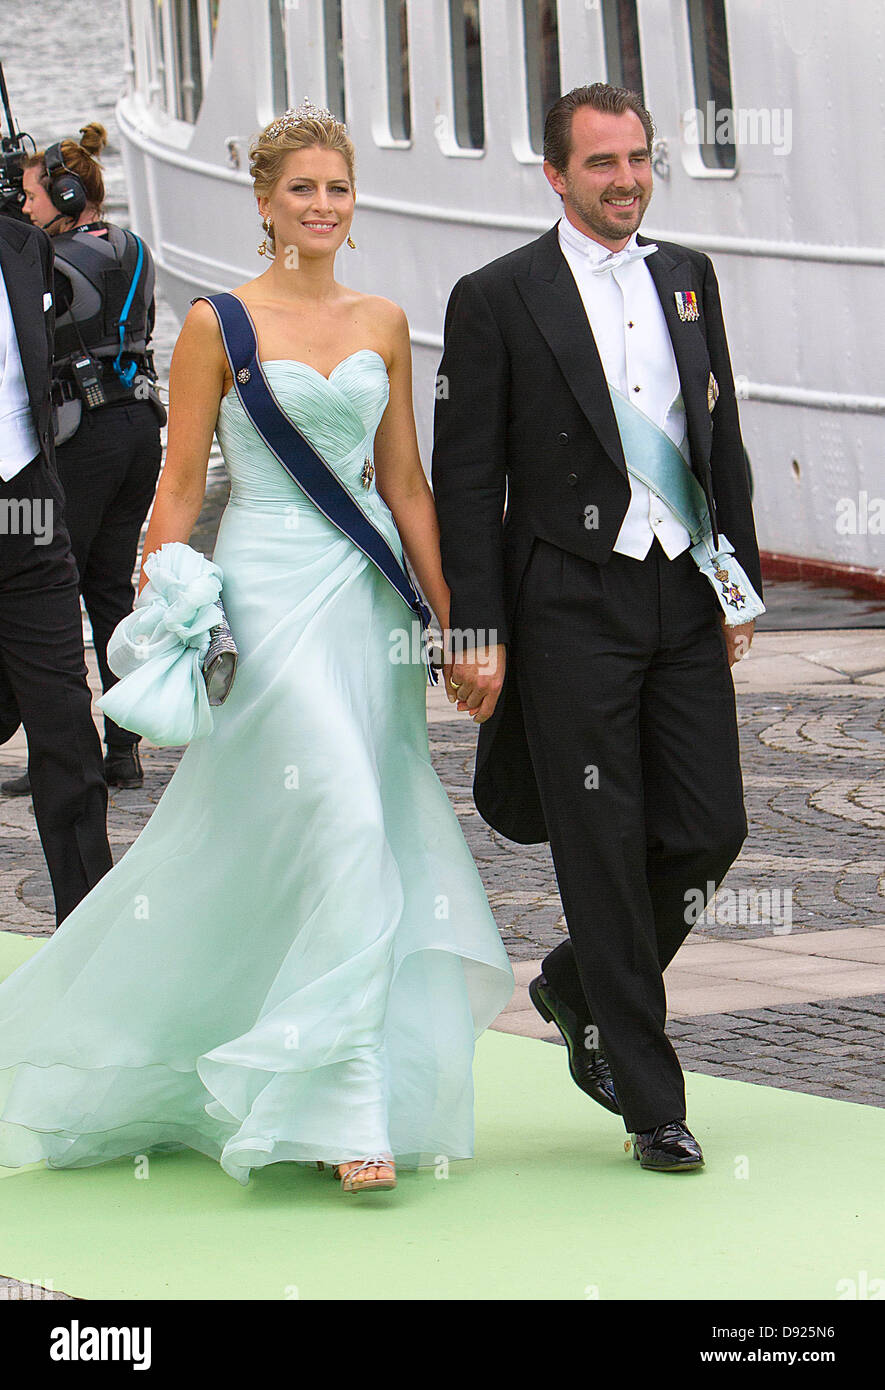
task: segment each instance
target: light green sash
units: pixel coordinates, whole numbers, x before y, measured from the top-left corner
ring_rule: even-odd
[[[705,494],[687,462],[669,436],[610,384],[610,392],[629,474],[642,482],[665,503],[690,533],[692,558],[712,585],[724,612],[726,625],[733,626],[749,622],[765,612],[765,608],[735,556],[733,546],[720,532],[718,547],[713,545],[711,520]]]

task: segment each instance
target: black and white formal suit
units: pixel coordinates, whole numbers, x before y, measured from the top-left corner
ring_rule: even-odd
[[[107,794],[100,741],[92,717],[84,654],[77,573],[64,520],[64,497],[54,462],[50,377],[54,330],[52,247],[44,232],[14,218],[0,215],[0,743],[9,739],[23,722],[27,735],[34,812],[53,887],[57,923],[61,922],[112,864],[106,829]]]
[[[480,726],[473,792],[481,815],[502,834],[524,844],[549,839],[570,936],[544,960],[544,976],[574,1010],[597,1024],[627,1129],[639,1132],[685,1116],[684,1080],[665,1032],[666,1004],[662,973],[692,926],[685,895],[720,882],[746,836],[733,688],[715,593],[689,556],[687,531],[641,484],[631,486],[607,382],[620,347],[623,392],[636,404],[673,383],[673,399],[656,420],[680,448],[706,492],[713,517],[760,594],[760,568],[733,381],[715,273],[706,255],[669,242],[616,274],[625,296],[605,299],[587,277],[609,252],[563,219],[537,240],[461,278],[449,296],[436,408],[432,479],[440,525],[443,571],[452,593],[450,627],[507,644],[506,680],[493,715]],[[688,298],[694,293],[698,317],[682,317]],[[633,248],[655,244],[637,235]]]

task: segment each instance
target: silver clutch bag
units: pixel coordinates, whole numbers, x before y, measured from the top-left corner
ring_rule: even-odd
[[[236,668],[238,652],[231,630],[222,609],[222,621],[209,630],[210,643],[202,665],[202,669],[206,685],[209,705],[216,706],[221,705],[229,694],[233,681]]]

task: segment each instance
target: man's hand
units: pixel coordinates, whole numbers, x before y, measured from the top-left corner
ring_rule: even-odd
[[[724,616],[721,621],[725,638],[729,667],[731,667],[748,654],[754,633],[755,621],[744,624],[732,626],[725,625]]]
[[[485,722],[493,713],[504,682],[505,670],[505,646],[501,644],[495,646],[475,648],[464,657],[443,663],[447,696],[451,702],[456,702],[459,711],[467,711],[476,723]]]

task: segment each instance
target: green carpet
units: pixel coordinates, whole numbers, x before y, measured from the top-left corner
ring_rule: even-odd
[[[490,1030],[478,1042],[476,1060],[476,1157],[438,1176],[431,1170],[402,1174],[396,1191],[348,1198],[328,1172],[282,1163],[255,1172],[244,1189],[207,1157],[188,1151],[151,1157],[148,1178],[138,1177],[131,1159],[78,1170],[0,1169],[0,1273],[89,1299],[312,1299],[353,1298],[565,1300],[682,1298],[761,1299],[837,1298],[839,1282],[879,1271],[883,1229],[879,1159],[885,1145],[885,1110],[690,1073],[687,1077],[689,1123],[705,1150],[706,1170],[676,1175],[645,1173],[625,1150],[622,1124],[579,1093],[568,1076],[564,1048]],[[0,975],[6,974],[41,944],[0,932]]]

